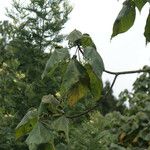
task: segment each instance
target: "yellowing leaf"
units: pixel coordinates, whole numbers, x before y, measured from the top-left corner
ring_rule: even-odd
[[[70,94],[70,90],[74,89],[78,83],[83,84],[88,87],[89,87],[89,83],[90,81],[87,71],[86,73],[86,69],[74,58],[69,62],[65,75],[64,73],[63,81],[61,87],[61,94],[62,96],[67,95],[68,95],[68,91]]]
[[[86,96],[88,91],[88,87],[85,85],[81,83],[76,83],[69,92],[68,95],[68,103],[70,106],[74,106],[80,99]]]

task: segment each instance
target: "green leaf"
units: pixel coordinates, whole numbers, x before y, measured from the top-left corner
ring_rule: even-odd
[[[90,47],[92,47],[96,49],[96,47],[91,37],[87,34],[83,34],[82,39],[81,37],[80,43],[83,48]]]
[[[102,81],[102,79],[101,81],[93,71],[91,65],[87,64],[86,63],[85,68],[86,68],[90,78],[90,90],[94,100],[99,100],[101,96],[103,86]]]
[[[64,96],[66,95],[70,104],[71,105],[76,103],[74,102],[76,102],[84,96],[89,86],[90,82],[90,81],[87,71],[86,73],[86,69],[74,58],[69,62],[65,75],[64,73],[63,81],[61,87],[61,95]]]
[[[147,2],[147,0],[134,0],[134,2],[139,11],[141,12],[141,11],[143,7]]]
[[[64,94],[68,92],[72,87],[75,84],[79,82],[81,82],[87,85],[88,87],[89,83],[90,80],[85,68],[74,58],[69,62],[69,63],[67,67],[67,69],[64,75],[63,80],[61,87],[62,94]]]
[[[149,41],[150,43],[150,10],[147,18],[147,19],[145,28],[144,35],[146,39],[146,45]]]
[[[52,131],[48,128],[44,126],[46,125],[42,124],[44,123],[38,122],[37,123],[34,127],[32,131],[30,133],[27,139],[26,140],[27,145],[29,146],[29,150],[37,150],[38,146],[41,144],[45,144],[49,143],[53,145],[53,137],[54,139]]]
[[[73,46],[77,44],[79,40],[80,38],[81,40],[82,35],[83,34],[79,31],[75,29],[76,30],[74,30],[68,35],[67,40],[69,40],[69,44],[73,45]]]
[[[44,71],[42,75],[42,80],[45,76],[50,70],[51,69],[56,65],[62,61],[64,61],[66,59],[70,58],[70,56],[67,48],[59,48],[55,49],[53,53],[51,55],[49,59],[46,64]]]
[[[111,38],[112,38],[117,35],[121,33],[123,33],[127,31],[133,26],[135,19],[136,14],[135,7],[134,3],[131,1],[127,0],[123,3],[123,7],[122,9],[119,13],[119,14],[116,19],[113,26],[113,32]]]
[[[101,81],[101,76],[103,72],[104,68],[104,64],[102,59],[98,52],[93,48],[91,47],[86,47],[84,50],[84,57],[87,62],[91,65],[94,72],[99,78]]]
[[[38,115],[41,116],[43,115],[41,114],[47,114],[47,116],[50,112],[53,113],[58,113],[58,107],[60,104],[60,102],[52,95],[51,94],[47,95],[43,96],[43,97],[38,110]]]
[[[52,123],[52,128],[56,130],[57,131],[63,131],[65,134],[68,141],[69,141],[69,122],[68,118],[64,117],[66,116],[62,116],[60,117],[54,121]]]
[[[33,127],[37,121],[37,110],[35,109],[28,111],[26,115],[25,115],[21,121],[17,126],[15,130],[16,134],[16,139],[17,139],[21,137],[30,132],[33,128]]]

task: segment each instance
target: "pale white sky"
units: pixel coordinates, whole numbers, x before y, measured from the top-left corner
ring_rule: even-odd
[[[70,20],[67,23],[63,32],[68,33],[76,28],[82,32],[90,34],[94,41],[97,47],[99,52],[103,59],[105,64],[105,69],[113,71],[117,71],[134,70],[142,68],[142,66],[146,65],[150,65],[150,44],[147,46],[145,46],[145,40],[143,35],[144,29],[145,24],[148,13],[149,4],[145,5],[144,9],[142,10],[141,15],[137,10],[136,20],[134,25],[127,33],[121,34],[116,37],[110,41],[112,30],[113,23],[122,6],[122,1],[112,0],[106,0],[102,1],[98,0],[70,0],[74,8],[70,16]],[[132,84],[138,75],[137,74],[127,75],[119,76],[115,85],[114,88],[115,95],[118,95],[123,89],[128,88],[130,91],[132,88]],[[0,20],[5,18],[2,14],[4,14],[4,7],[8,6],[11,0],[4,1],[0,0]],[[103,73],[103,79],[112,81],[112,77],[114,76]]]

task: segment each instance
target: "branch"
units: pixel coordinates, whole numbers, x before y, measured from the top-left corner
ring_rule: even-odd
[[[81,48],[79,44],[77,44],[77,46],[79,50],[82,54],[83,56],[84,54],[84,53]]]
[[[94,108],[97,108],[100,104],[101,103],[97,103],[96,105],[88,109],[81,113],[71,116],[68,116],[66,117],[72,119],[80,117],[89,113],[89,112],[93,112],[92,111],[96,109]],[[118,76],[119,75],[115,75],[115,76],[109,90],[107,92],[102,98],[103,99],[107,97],[110,93],[113,87]]]
[[[128,74],[139,73],[146,72],[150,72],[150,68],[146,69],[144,69],[129,71],[115,72],[114,72],[106,70],[103,71],[109,74],[115,75],[115,76],[109,90],[107,92],[102,98],[104,99],[105,97],[106,99],[107,95],[108,97],[115,83],[118,76],[121,75]],[[80,117],[89,113],[90,112],[91,112],[101,104],[99,103],[96,104],[96,105],[88,109],[81,113],[71,116],[67,116],[67,118],[72,119]],[[79,49],[80,51],[80,47],[78,47]]]
[[[107,73],[109,74],[116,75],[132,74],[135,73],[150,72],[150,69],[140,69],[140,70],[126,71],[118,72],[114,72],[106,70],[103,71]]]

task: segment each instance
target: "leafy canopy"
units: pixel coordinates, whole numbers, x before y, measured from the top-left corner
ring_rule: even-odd
[[[67,39],[69,44],[73,45],[76,49],[72,58],[70,58],[69,51],[71,49],[65,48],[55,48],[46,64],[42,77],[43,78],[50,75],[49,74],[52,70],[55,72],[59,66],[59,64],[65,65],[64,69],[63,74],[60,75],[61,83],[58,91],[53,95],[51,94],[43,96],[42,100],[38,109],[38,113],[35,114],[34,111],[29,111],[18,125],[16,129],[16,137],[19,138],[27,134],[28,132],[28,136],[26,142],[30,150],[35,150],[39,148],[41,144],[45,144],[54,148],[59,147],[60,141],[67,146],[66,144],[69,142],[69,118],[67,114],[67,110],[77,105],[77,103],[82,103],[82,101],[87,101],[89,97],[92,101],[96,101],[100,99],[102,92],[102,80],[101,78],[104,68],[103,60],[93,45],[95,45],[90,36],[88,34],[87,39],[93,42],[87,42],[85,38],[85,34],[82,34],[79,30],[75,30],[69,34]],[[58,143],[54,142],[60,139]]]

